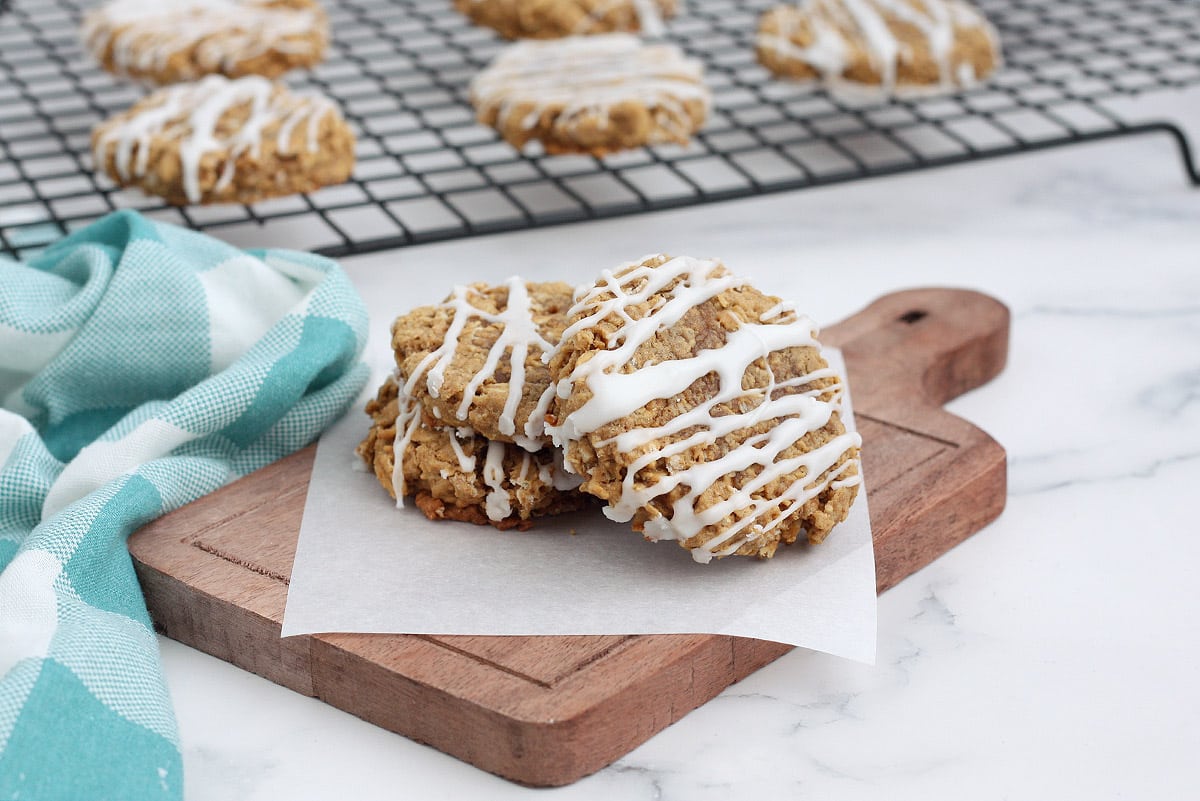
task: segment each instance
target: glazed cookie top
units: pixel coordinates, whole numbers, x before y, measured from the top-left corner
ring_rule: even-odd
[[[507,38],[556,38],[562,36],[596,34],[615,31],[639,31],[647,36],[660,37],[665,32],[664,17],[673,15],[676,10],[676,0],[553,0],[533,4],[525,0],[456,0],[457,7],[477,23],[490,26]]]
[[[123,113],[98,125],[92,135],[94,161],[104,165],[111,148],[118,176],[127,181],[145,175],[154,149],[170,148],[178,150],[180,183],[189,202],[196,203],[202,200],[201,166],[221,165],[215,189],[219,191],[233,180],[237,160],[243,153],[257,158],[265,148],[278,155],[318,150],[322,121],[330,117],[336,124],[345,125],[331,100],[316,94],[291,92],[281,84],[254,75],[232,80],[219,76],[210,76],[196,83],[170,86],[154,92]]]
[[[312,0],[112,0],[86,14],[82,24],[83,37],[90,50],[116,72],[160,81],[165,74],[172,80],[190,80],[209,74],[237,75],[239,64],[273,52],[300,58],[308,64],[320,60],[327,41],[327,20],[321,7]]]
[[[515,276],[499,287],[480,283],[455,287],[449,297],[439,305],[418,308],[394,321],[392,332],[397,367],[405,393],[418,399],[441,426],[470,426],[488,439],[513,442],[533,452],[549,443],[544,431],[544,416],[549,402],[551,378],[545,359],[554,349],[566,324],[566,312],[572,300],[572,288],[563,282],[527,283]]]
[[[716,261],[658,255],[605,272],[595,286],[580,290],[552,368],[559,377],[549,430],[556,444],[566,447],[567,467],[589,477],[582,488],[607,499],[606,516],[622,522],[641,514],[648,538],[687,541],[697,562],[736,552],[749,541],[767,536],[792,512],[827,489],[857,484],[857,434],[846,432],[837,417],[842,384],[820,356],[813,323],[795,312],[790,304],[760,293]],[[603,462],[615,462],[621,469],[606,471]]]
[[[766,13],[757,38],[759,49],[770,51],[781,59],[801,62],[826,79],[845,77],[856,61],[864,61],[871,81],[887,89],[910,83],[968,86],[979,79],[974,62],[962,48],[961,36],[972,31],[988,51],[986,65],[994,69],[999,54],[996,33],[981,12],[963,0],[805,0],[794,6],[782,6]],[[929,80],[915,81],[897,73],[902,63],[912,63],[918,58],[928,59],[932,69]]]
[[[681,106],[690,100],[709,106],[710,94],[704,83],[701,62],[686,57],[678,47],[668,44],[645,45],[634,35],[620,33],[592,36],[579,36],[547,41],[524,41],[508,46],[470,83],[472,102],[479,110],[497,109],[497,125],[506,126],[513,114],[518,114],[524,128],[533,128],[547,110],[557,114],[559,127],[588,116],[607,115],[612,108],[624,102],[676,110],[675,118],[686,119]]]

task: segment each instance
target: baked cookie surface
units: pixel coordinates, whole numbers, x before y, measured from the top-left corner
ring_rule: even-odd
[[[838,413],[841,385],[820,354],[813,324],[778,299],[758,292],[717,262],[658,255],[605,273],[594,286],[581,291],[550,367],[558,379],[547,428],[564,451],[567,468],[585,478],[581,489],[606,501],[605,515],[617,521],[629,521],[650,540],[676,540],[700,562],[727,555],[772,556],[780,542],[791,543],[803,532],[811,543],[819,543],[848,513],[860,483],[857,456],[860,436],[845,430]]]
[[[373,425],[356,451],[393,498],[415,497],[415,504],[430,520],[453,520],[492,525],[498,528],[528,528],[533,518],[575,510],[588,504],[591,499],[576,490],[580,480],[562,470],[559,452],[549,448],[531,453],[509,443],[488,440],[470,430],[432,426],[416,400],[404,397],[394,378],[389,378],[366,408]]]
[[[470,94],[480,122],[496,129],[505,140],[519,149],[532,140],[540,141],[547,153],[586,153],[597,155],[650,144],[685,143],[702,125],[711,102],[700,62],[685,57],[680,49],[670,44],[644,44],[629,34],[610,34],[543,41],[526,41],[508,46],[471,82]]]
[[[566,313],[572,302],[573,289],[563,282],[527,283],[515,276],[499,287],[480,283],[457,286],[442,304],[415,309],[392,323],[392,340],[398,375],[404,382],[404,392],[416,399],[439,426],[470,427],[488,439],[515,443],[532,452],[550,444],[544,430],[544,417],[550,398],[551,375],[544,358],[553,351],[566,324]]]
[[[617,32],[641,32],[655,37],[663,32],[662,20],[674,15],[678,6],[676,0],[455,0],[455,7],[476,24],[492,28],[507,39],[534,38],[538,39]]]
[[[312,66],[323,59],[329,37],[327,17],[315,0],[111,0],[89,12],[82,21],[83,42],[107,71],[160,84],[193,80],[213,73],[236,78],[245,75],[279,76],[294,68]]]
[[[97,125],[92,134],[93,163],[121,186],[134,186],[177,205],[228,202],[251,203],[269,197],[305,192],[349,179],[354,163],[354,135],[334,104],[322,95],[293,93],[282,85],[254,75],[232,80],[219,76],[210,76],[193,84],[181,84],[159,89],[120,114]]]
[[[767,11],[760,20],[756,44],[758,60],[776,75],[800,79],[821,79],[834,86],[876,87],[883,90],[937,91],[971,86],[991,74],[1001,63],[998,35],[982,13],[962,0],[805,0],[797,5],[783,5]]]

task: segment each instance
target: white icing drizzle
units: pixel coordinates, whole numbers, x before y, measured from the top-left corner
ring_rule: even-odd
[[[692,126],[685,103],[699,100],[707,110],[712,98],[702,81],[702,66],[698,61],[686,58],[678,47],[669,44],[645,45],[630,34],[608,34],[594,36],[578,36],[546,41],[523,41],[509,46],[471,82],[472,101],[480,111],[497,109],[497,125],[504,128],[513,113],[523,112],[521,128],[534,129],[546,109],[562,106],[552,125],[557,133],[570,135],[585,119],[606,119],[609,108],[619,103],[635,101],[649,108],[664,131],[659,137],[688,137]]]
[[[302,122],[307,121],[305,142],[308,152],[316,152],[319,148],[319,124],[322,115],[315,114],[309,106],[299,106],[288,115],[281,124],[276,140],[276,150],[281,153],[290,153],[293,130]],[[334,108],[329,103],[329,109]]]
[[[476,465],[476,460],[474,455],[470,455],[465,452],[459,441],[460,439],[473,440],[474,434],[473,430],[469,429],[458,428],[452,431],[450,438],[451,447],[454,452],[459,464],[460,469],[464,472],[474,472]]]
[[[514,435],[514,441],[523,448],[530,451],[536,451],[545,445],[545,418],[554,397],[554,384],[551,380],[544,390],[524,426],[525,435]],[[544,364],[548,364],[553,351],[543,351],[541,359]]]
[[[505,449],[504,443],[490,439],[487,443],[486,454],[482,477],[485,484],[490,490],[486,497],[485,506],[487,516],[494,521],[499,521],[508,517],[512,512],[510,495],[504,488],[505,474],[503,464]]]
[[[192,84],[179,84],[158,90],[143,101],[144,110],[102,123],[95,142],[93,156],[96,164],[105,164],[108,148],[113,145],[117,174],[125,180],[146,175],[152,140],[157,137],[178,140],[182,186],[189,202],[197,203],[201,201],[200,166],[206,154],[226,152],[214,190],[218,192],[229,186],[233,179],[237,158],[246,152],[255,157],[260,153],[263,131],[274,122],[281,121],[275,149],[285,155],[291,151],[292,132],[302,121],[307,120],[307,150],[317,152],[320,120],[327,114],[337,112],[333,103],[321,95],[293,93],[264,78],[249,76],[232,80],[214,74]],[[219,133],[219,123],[228,112],[242,105],[248,106],[248,117],[238,129],[228,134]]]
[[[886,20],[877,7],[868,0],[841,0],[843,7],[853,17],[854,23],[865,39],[868,55],[872,65],[881,76],[881,83],[889,88],[895,84],[896,63],[900,50],[900,43],[889,28]],[[881,0],[880,7],[886,7],[891,0]]]
[[[504,462],[508,447],[507,443],[485,439],[486,447],[481,478],[489,490],[485,498],[485,512],[489,519],[499,522],[513,515],[513,500],[518,499],[522,489],[529,490],[531,470],[535,469],[543,485],[562,491],[576,489],[583,480],[564,472],[561,452],[554,449],[550,463],[543,463],[530,451],[519,451],[521,461],[515,479],[511,481],[512,490],[507,489]],[[398,411],[393,440],[393,466],[391,480],[397,508],[404,508],[404,497],[408,494],[404,473],[404,456],[417,430],[423,426],[420,403],[401,388],[397,399]],[[460,471],[465,474],[474,474],[478,468],[475,453],[478,435],[471,427],[445,428]],[[452,471],[442,468],[438,474],[444,479],[451,479]]]
[[[392,486],[397,508],[404,508],[404,501],[407,491],[403,468],[403,458],[408,446],[421,423],[421,417],[418,403],[401,392],[398,398],[398,415],[394,426]]]
[[[661,37],[665,32],[662,11],[657,0],[608,0],[596,5],[582,18],[573,31],[574,35],[586,35],[594,30],[597,22],[602,20],[611,11],[625,5],[631,6],[638,19],[638,27],[641,34],[652,38]]]
[[[653,38],[661,37],[665,32],[665,27],[659,5],[655,0],[632,0],[634,10],[638,17],[640,34]]]
[[[795,304],[789,301],[780,301],[780,302],[761,314],[759,318],[759,322],[766,322],[788,314],[794,314],[796,310]]]
[[[547,484],[559,491],[567,491],[577,489],[583,482],[583,477],[571,473],[565,463],[561,449],[556,448],[551,451],[552,461],[548,464],[539,464],[539,475],[543,484]]]
[[[805,62],[824,75],[839,75],[845,70],[847,63],[847,46],[841,34],[833,26],[823,19],[815,16],[810,18],[810,29],[812,33],[812,42],[806,47],[801,47],[791,40],[791,36],[798,26],[801,17],[791,10],[780,14],[780,32],[776,34],[759,33],[757,40],[760,47],[774,50],[784,57]]]
[[[211,73],[231,71],[238,63],[271,51],[293,54],[318,54],[324,47],[324,36],[312,37],[312,31],[325,29],[324,14],[316,7],[299,9],[248,0],[113,0],[85,16],[82,25],[83,37],[89,48],[99,57],[112,45],[111,59],[116,71],[123,74],[163,71],[173,55],[194,49],[193,60],[195,69],[180,77],[194,78]]]
[[[586,35],[593,32],[597,22],[602,21],[608,12],[626,5],[630,5],[638,18],[640,34],[650,37],[661,37],[665,32],[662,9],[658,0],[606,0],[589,9],[582,9],[586,12],[572,31],[573,35]],[[494,0],[471,0],[472,4],[477,6]]]
[[[759,538],[788,517],[788,513],[830,486],[851,486],[860,480],[853,472],[857,459],[844,459],[847,451],[860,445],[860,436],[849,431],[802,455],[781,459],[782,453],[809,432],[823,428],[840,405],[841,385],[783,393],[835,375],[828,367],[777,383],[773,375],[767,388],[745,391],[741,385],[748,366],[775,351],[797,346],[819,347],[813,323],[781,303],[762,316],[788,316],[776,323],[747,323],[729,334],[723,347],[699,351],[694,357],[641,365],[627,373],[638,347],[681,319],[688,310],[745,281],[724,271],[719,262],[679,256],[655,267],[635,262],[604,273],[596,286],[582,291],[569,315],[580,318],[564,332],[563,341],[606,318],[626,321],[610,336],[611,350],[593,352],[556,385],[558,397],[566,399],[580,385],[591,392],[585,403],[547,429],[561,447],[632,413],[653,400],[674,397],[703,376],[716,373],[720,384],[714,396],[658,426],[631,429],[598,444],[614,444],[618,451],[636,455],[625,474],[620,496],[603,510],[607,517],[624,523],[657,498],[683,486],[688,491],[674,503],[669,516],[654,517],[645,524],[646,537],[686,540],[736,513],[745,512],[691,552],[700,563],[734,552],[746,542]],[[770,420],[778,421],[765,433],[750,437],[719,458],[686,466],[674,458],[694,447],[710,444],[728,434]],[[701,495],[723,476],[758,470],[725,499],[700,511],[696,507]],[[767,484],[799,470],[806,477],[773,497],[756,497]],[[671,471],[648,485],[638,485],[640,471],[662,459]],[[642,317],[634,318],[628,310],[661,292],[662,302]],[[724,404],[743,411],[713,414],[715,407]],[[659,439],[665,441],[659,448],[646,448]],[[753,399],[749,408],[738,400]]]
[[[970,86],[978,80],[973,67],[964,61],[954,70],[952,62],[956,28],[980,29],[985,33],[998,57],[999,49],[995,30],[977,10],[961,0],[919,0],[919,4],[904,0],[805,0],[797,6],[782,8],[773,13],[779,29],[777,33],[760,33],[757,38],[758,47],[777,53],[781,57],[806,63],[835,85],[848,67],[851,38],[862,42],[871,65],[881,77],[881,88],[895,89],[898,62],[907,54],[906,48],[889,27],[889,21],[906,23],[917,29],[924,37],[931,55],[938,67],[939,87]],[[806,22],[811,42],[802,47],[792,40]]]
[[[495,374],[501,361],[507,352],[510,378],[505,405],[498,418],[498,428],[501,433],[510,436],[525,450],[534,451],[544,447],[544,416],[548,403],[539,402],[531,414],[520,422],[521,433],[517,433],[517,413],[526,383],[525,364],[531,348],[540,351],[544,361],[555,346],[542,335],[533,317],[532,302],[524,280],[515,276],[505,282],[508,292],[505,308],[500,313],[491,313],[474,306],[469,299],[478,292],[468,286],[455,286],[449,299],[441,307],[453,310],[453,316],[440,346],[425,356],[402,387],[406,395],[413,395],[418,382],[424,380],[429,394],[437,399],[443,385],[445,373],[452,361],[468,321],[474,318],[497,324],[502,327],[479,370],[472,376],[464,390],[463,397],[455,413],[459,420],[466,420],[478,390],[484,381]]]

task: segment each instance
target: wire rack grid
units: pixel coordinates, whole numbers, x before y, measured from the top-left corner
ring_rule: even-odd
[[[704,63],[715,104],[709,120],[689,146],[652,146],[603,157],[545,155],[534,144],[520,153],[474,121],[466,84],[505,44],[454,11],[450,0],[326,0],[334,36],[328,59],[313,71],[288,77],[294,87],[319,89],[339,101],[360,138],[352,181],[312,193],[246,205],[171,207],[133,190],[121,190],[92,170],[88,141],[93,124],[137,101],[144,91],[101,70],[79,42],[80,2],[60,0],[0,0],[0,115],[0,251],[27,257],[63,234],[118,208],[136,208],[151,216],[206,230],[241,245],[288,245],[339,256],[428,241],[662,209],[900,172],[1120,135],[1162,130],[1176,137],[1189,179],[1200,184],[1184,133],[1168,122],[1130,126],[1103,107],[1108,98],[1200,84],[1200,7],[1192,0],[979,0],[1001,34],[1007,64],[986,84],[954,95],[920,99],[853,99],[831,95],[816,86],[776,80],[755,62],[753,45],[758,16],[779,0],[687,0],[666,35]]]

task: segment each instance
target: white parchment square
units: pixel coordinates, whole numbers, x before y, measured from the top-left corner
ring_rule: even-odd
[[[626,525],[608,521],[597,508],[537,521],[531,531],[503,531],[465,523],[428,521],[411,503],[399,510],[371,473],[363,471],[353,450],[370,426],[360,403],[320,438],[302,522],[283,623],[283,636],[328,632],[491,635],[576,635],[706,633],[744,636],[787,643],[867,662],[875,660],[876,600],[873,551],[865,488],[861,488],[850,515],[821,545],[781,547],[772,560],[727,558],[700,565],[673,542],[648,543]],[[846,375],[840,353],[827,348],[825,355],[840,374]],[[392,366],[380,363],[372,391]],[[854,426],[848,403],[843,418]]]

